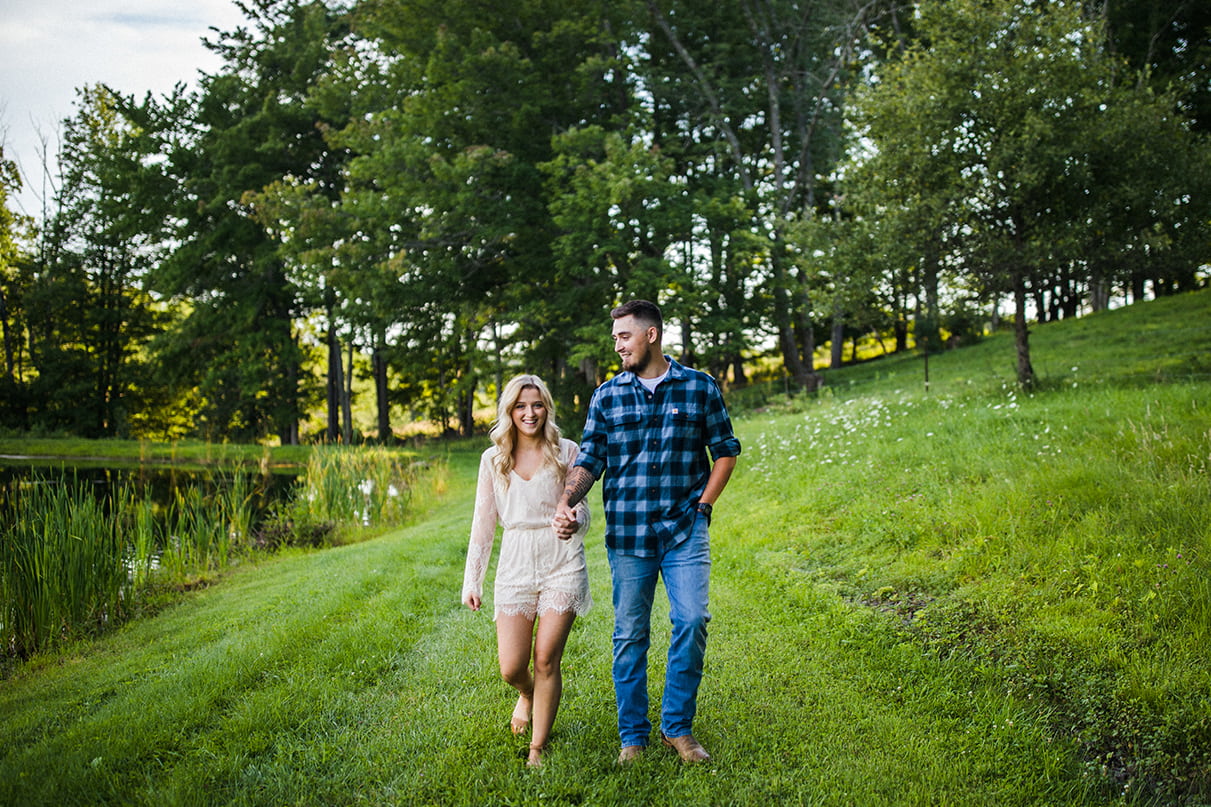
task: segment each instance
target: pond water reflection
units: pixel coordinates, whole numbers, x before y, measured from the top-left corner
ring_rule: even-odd
[[[90,464],[74,465],[0,459],[0,514],[8,512],[15,492],[20,486],[32,484],[75,484],[92,491],[102,502],[121,486],[126,485],[152,501],[156,512],[163,513],[177,500],[178,495],[195,489],[207,500],[217,491],[229,489],[237,476],[241,476],[250,495],[249,506],[252,513],[252,526],[257,526],[274,507],[289,500],[302,470],[277,470],[264,472],[254,466],[247,469],[186,467],[167,465],[137,464],[103,466]]]

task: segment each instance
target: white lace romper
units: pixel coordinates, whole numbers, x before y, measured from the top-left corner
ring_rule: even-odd
[[[492,459],[499,450],[494,445],[481,454],[476,500],[463,582],[463,596],[472,593],[482,597],[482,587],[491,558],[497,523],[503,527],[500,556],[497,564],[494,595],[495,615],[524,615],[532,618],[547,612],[574,612],[581,616],[589,610],[591,603],[583,539],[589,523],[589,511],[583,501],[575,508],[580,526],[573,537],[565,541],[556,537],[551,524],[562,489],[554,468],[544,466],[529,481],[512,471],[507,487],[493,466]],[[561,439],[561,460],[570,468],[577,457],[578,447],[573,441]]]

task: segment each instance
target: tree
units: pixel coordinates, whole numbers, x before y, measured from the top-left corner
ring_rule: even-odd
[[[0,337],[3,353],[3,372],[0,376],[0,397],[5,403],[0,412],[0,425],[26,427],[26,387],[22,373],[26,327],[24,307],[25,295],[30,283],[30,262],[21,244],[31,225],[27,218],[9,208],[9,196],[21,189],[21,177],[15,162],[5,158],[3,144],[0,142]]]
[[[157,269],[155,283],[167,295],[192,301],[188,316],[157,348],[163,367],[179,387],[197,388],[204,401],[203,426],[211,436],[258,440],[275,433],[283,444],[299,441],[298,422],[309,401],[299,320],[307,312],[300,285],[311,280],[293,271],[280,249],[283,232],[270,230],[254,216],[256,196],[276,182],[288,181],[334,189],[345,156],[329,148],[322,133],[325,127],[341,123],[320,120],[306,102],[308,91],[326,67],[331,49],[349,30],[342,17],[316,0],[254,0],[240,5],[252,26],[220,34],[207,45],[226,61],[221,71],[204,77],[198,97],[181,99],[161,110],[160,119],[167,155],[164,172],[175,181],[171,218],[179,245]]]
[[[513,0],[493,6],[460,2],[437,4],[385,0],[364,6],[356,25],[369,38],[383,86],[364,91],[374,101],[337,136],[355,152],[343,201],[363,231],[390,235],[364,241],[379,270],[392,279],[395,345],[388,349],[401,375],[400,402],[413,406],[424,405],[435,419],[470,433],[476,392],[491,379],[500,380],[506,365],[552,361],[551,387],[564,401],[565,378],[556,358],[569,354],[567,322],[583,321],[590,315],[555,304],[564,294],[550,247],[557,237],[540,166],[552,157],[552,137],[570,127],[592,123],[601,114],[599,25],[609,5],[553,0]],[[606,301],[597,300],[592,310],[594,320]]]
[[[1055,283],[1058,267],[1088,268],[1090,259],[1111,249],[1119,252],[1140,236],[1140,222],[1107,230],[1110,211],[1128,186],[1158,189],[1157,178],[1144,171],[1147,162],[1123,147],[1123,134],[1131,131],[1128,143],[1144,140],[1171,111],[1124,79],[1119,63],[1106,54],[1100,25],[1082,19],[1075,6],[1003,0],[922,3],[918,20],[920,40],[879,68],[877,78],[855,106],[861,134],[872,142],[875,152],[852,170],[846,184],[867,217],[884,218],[897,226],[917,220],[922,226],[887,228],[886,240],[920,234],[912,243],[927,262],[934,256],[991,300],[1008,293],[1013,300],[1018,382],[1029,387],[1036,380],[1029,349],[1029,305]],[[1177,199],[1174,185],[1166,185],[1162,197]]]
[[[686,286],[685,278],[677,285],[667,258],[675,239],[688,240],[690,216],[687,186],[675,178],[673,161],[632,133],[614,132],[595,126],[574,129],[556,138],[557,157],[542,166],[547,173],[554,224],[561,229],[554,246],[562,281],[573,289],[559,296],[574,308],[594,310],[631,296],[657,300],[661,292],[672,285]],[[597,384],[597,368],[608,361],[613,348],[597,337],[603,333],[602,316],[575,326],[577,345],[570,359],[586,368],[587,381]]]
[[[843,348],[847,335],[855,338],[855,354],[857,338],[868,333],[883,331],[893,326],[893,306],[888,281],[871,235],[869,222],[843,216],[839,210],[832,219],[821,217],[803,223],[793,231],[797,242],[801,244],[800,258],[805,264],[804,271],[812,277],[813,286],[817,288],[816,299],[822,310],[831,312],[830,333],[830,366],[838,369],[844,362]]]
[[[55,197],[52,217],[44,223],[34,282],[30,286],[26,304],[29,314],[31,359],[38,372],[32,390],[42,424],[94,437],[131,434],[131,417],[148,406],[142,395],[148,387],[146,344],[162,328],[163,318],[144,289],[145,276],[160,256],[143,204],[144,171],[131,144],[142,135],[120,112],[120,99],[106,87],[83,87],[75,116],[66,121],[61,156],[61,181]]]
[[[22,286],[20,268],[23,258],[19,244],[26,225],[24,218],[9,208],[9,196],[21,189],[21,178],[15,162],[5,159],[3,145],[0,143],[0,330],[3,344],[4,370],[3,377],[10,382],[16,382],[17,355],[20,330],[19,307],[9,301],[14,299],[19,300]]]
[[[695,105],[684,107],[693,137],[719,142],[719,155],[736,174],[768,240],[769,294],[773,309],[771,316],[787,371],[798,384],[810,387],[820,383],[811,366],[815,347],[813,319],[827,313],[815,310],[809,278],[794,271],[796,247],[789,235],[795,221],[814,217],[822,201],[817,197],[817,182],[840,157],[842,99],[853,68],[856,49],[874,5],[846,0],[816,3],[782,2],[778,0],[742,0],[736,5],[687,0],[663,7],[654,0],[646,2],[659,37],[653,36],[653,93],[697,98]],[[670,48],[677,62],[659,53],[658,40]]]

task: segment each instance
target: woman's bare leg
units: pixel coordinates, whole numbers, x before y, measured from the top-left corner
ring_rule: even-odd
[[[530,722],[535,682],[530,670],[531,649],[534,638],[534,619],[523,615],[498,614],[497,618],[498,656],[502,678],[519,692],[519,698],[510,721],[512,731],[516,734],[522,733]]]
[[[551,612],[542,615],[538,620],[534,646],[533,700],[533,720],[529,765],[541,765],[541,752],[546,744],[557,713],[562,693],[561,662],[566,643],[575,618],[575,612]]]

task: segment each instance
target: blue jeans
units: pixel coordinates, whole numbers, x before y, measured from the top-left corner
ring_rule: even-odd
[[[651,727],[648,715],[647,655],[650,644],[650,618],[657,578],[662,577],[669,600],[672,627],[661,710],[661,732],[668,737],[690,735],[696,710],[697,695],[702,676],[707,636],[710,557],[707,519],[697,517],[690,537],[678,544],[661,545],[656,557],[641,557],[608,550],[613,583],[613,603],[615,612],[613,676],[617,703],[619,732],[622,746],[647,745]]]

